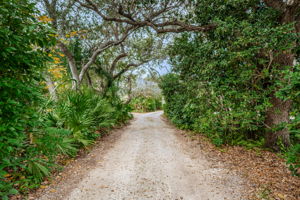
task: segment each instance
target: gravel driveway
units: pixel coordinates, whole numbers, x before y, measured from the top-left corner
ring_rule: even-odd
[[[139,114],[134,114],[135,118],[131,125],[125,128],[122,133],[113,146],[102,156],[101,160],[97,160],[97,155],[95,158],[96,167],[87,170],[85,176],[76,184],[72,185],[71,190],[60,198],[62,199],[77,200],[142,200],[146,199],[161,200],[179,200],[183,199],[188,200],[220,200],[225,199],[232,200],[236,199],[241,200],[243,180],[239,177],[230,173],[227,169],[222,167],[222,163],[217,165],[201,155],[195,156],[188,151],[186,146],[176,135],[177,130],[172,127],[162,119],[162,111]],[[55,194],[46,193],[39,199],[54,199]],[[66,183],[60,183],[62,188]],[[97,154],[97,151],[92,153]]]

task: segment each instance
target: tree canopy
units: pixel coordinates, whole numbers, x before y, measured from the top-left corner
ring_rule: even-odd
[[[5,199],[19,192],[25,194],[29,189],[38,188],[40,183],[52,172],[58,170],[59,163],[63,158],[75,156],[77,151],[90,145],[100,136],[114,126],[124,123],[132,117],[130,113],[133,109],[141,111],[160,109],[162,96],[165,101],[163,106],[166,116],[179,127],[204,134],[217,146],[228,144],[241,146],[267,148],[271,151],[281,152],[294,175],[299,174],[300,159],[300,71],[299,58],[300,0],[150,0],[144,1],[124,0],[6,0],[0,2],[0,46],[1,50],[0,87],[0,195]],[[170,73],[160,76],[156,76],[159,66],[167,60],[172,69]],[[140,89],[139,77],[152,76],[150,86]],[[159,83],[163,96],[159,94],[156,83]]]

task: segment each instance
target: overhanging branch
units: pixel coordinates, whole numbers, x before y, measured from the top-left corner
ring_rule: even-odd
[[[94,51],[92,55],[89,59],[87,63],[83,66],[79,76],[79,81],[81,82],[83,79],[85,73],[92,64],[94,64],[95,60],[96,60],[97,56],[107,49],[113,46],[119,45],[120,44],[124,41],[125,41],[128,36],[130,35],[130,31],[136,28],[132,26],[130,26],[124,31],[123,35],[119,40],[111,41],[106,42],[101,45]]]
[[[111,73],[113,73],[115,69],[118,62],[123,58],[129,55],[127,53],[123,53],[119,55],[114,59],[114,61],[112,63],[110,70]]]
[[[143,20],[134,19],[132,13],[125,13],[122,5],[118,5],[116,13],[120,16],[118,17],[111,17],[104,14],[93,1],[89,0],[76,0],[80,5],[84,7],[92,10],[100,16],[103,20],[113,22],[123,23],[131,25],[139,28],[148,26],[154,29],[157,33],[161,33],[174,32],[176,33],[188,31],[194,31],[203,32],[208,31],[215,28],[217,26],[213,24],[200,26],[188,24],[177,20],[172,20],[160,23],[155,23],[157,17],[170,10],[174,8],[174,6],[169,6],[168,8],[168,3],[164,4],[164,6],[160,10],[151,13]],[[85,3],[81,2],[84,1]]]

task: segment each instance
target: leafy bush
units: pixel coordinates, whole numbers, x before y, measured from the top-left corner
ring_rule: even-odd
[[[0,3],[0,41],[1,51],[0,58],[1,62],[0,73],[1,78],[0,85],[0,183],[0,195],[3,199],[7,199],[9,194],[16,194],[17,192],[13,187],[16,185],[20,185],[29,180],[23,175],[29,175],[35,172],[37,165],[31,165],[32,158],[40,156],[40,152],[36,151],[35,147],[31,138],[34,133],[39,132],[40,123],[37,106],[41,103],[42,99],[41,89],[39,85],[41,78],[39,73],[44,67],[45,62],[49,60],[46,49],[55,43],[54,37],[50,36],[53,32],[45,25],[37,21],[35,17],[34,5],[25,0],[8,0]]]
[[[293,174],[293,175],[300,176],[300,171],[299,173],[300,165],[300,144],[298,143],[291,147],[289,150],[285,155],[287,162],[287,163],[289,166],[289,168]]]
[[[88,89],[84,89],[79,92],[75,91],[67,91],[57,102],[53,102],[53,106],[50,108],[50,112],[47,113],[50,121],[49,125],[69,130],[73,133],[72,134],[73,138],[78,145],[87,146],[93,142],[93,141],[98,135],[95,134],[96,129],[100,127],[111,127],[116,123],[116,119],[113,118],[113,114],[115,110],[108,102],[108,101],[102,98],[97,94]]]
[[[58,168],[57,158],[62,156],[66,157],[71,156],[75,156],[80,147],[85,147],[92,144],[102,133],[100,129],[105,129],[110,128],[119,123],[124,123],[133,116],[129,113],[130,108],[117,99],[109,100],[101,96],[90,89],[84,88],[80,91],[66,91],[64,95],[60,95],[57,101],[40,101],[41,110],[35,113],[35,119],[37,123],[33,124],[31,131],[14,139],[9,139],[16,144],[5,142],[1,143],[2,147],[6,147],[7,149],[21,152],[18,156],[10,157],[6,157],[2,154],[1,174],[2,176],[0,187],[2,196],[16,193],[12,186],[17,184],[17,189],[22,192],[26,192],[28,189],[38,187],[40,182],[54,170]],[[0,138],[4,140],[5,136]]]
[[[294,64],[291,59],[287,61],[288,56],[295,59],[300,56],[290,56],[292,52],[299,53],[299,49],[294,43],[299,40],[299,34],[296,34],[294,23],[282,23],[278,20],[281,14],[267,6],[256,1],[231,1],[225,4],[221,1],[205,0],[198,3],[195,9],[195,16],[194,20],[200,24],[215,24],[216,26],[213,30],[205,33],[183,33],[175,39],[173,44],[169,49],[169,55],[173,68],[173,72],[164,76],[160,84],[166,103],[164,107],[165,113],[179,128],[190,129],[206,135],[217,145],[227,144],[251,147],[265,145],[275,150],[286,149],[289,144],[293,144],[288,155],[288,161],[292,167],[297,167],[298,146],[299,140],[295,139],[294,132],[300,129],[288,116],[297,116],[299,112],[299,86],[300,82],[299,75],[299,64]]]
[[[289,168],[294,175],[299,176],[300,176],[300,114],[297,115],[298,112],[295,112],[292,114],[296,115],[289,125],[289,128],[291,136],[291,140],[293,144],[286,152],[285,155],[285,157],[289,166]]]
[[[83,88],[80,92],[74,91],[65,91],[56,102],[47,99],[43,92],[41,75],[45,70],[47,62],[51,60],[47,52],[55,43],[54,32],[45,24],[37,21],[34,5],[25,0],[7,0],[0,3],[0,41],[1,51],[0,58],[1,62],[0,73],[1,78],[0,85],[0,199],[8,199],[11,194],[26,193],[30,190],[38,187],[43,179],[59,168],[58,160],[71,156],[75,156],[79,148],[91,144],[99,136],[98,129],[111,127],[119,123],[123,123],[130,119],[129,108],[116,98],[112,101],[97,94],[93,91]]]
[[[162,108],[162,104],[160,98],[153,97],[149,96],[140,96],[133,98],[130,103],[131,106],[135,112],[149,112],[158,110]]]
[[[37,147],[42,154],[47,156],[49,160],[54,161],[56,157],[58,154],[62,154],[68,156],[75,156],[77,151],[78,146],[74,143],[76,142],[74,138],[72,138],[72,133],[70,130],[61,128],[51,127],[47,127],[49,128],[46,128],[44,133],[37,138],[35,144],[36,142]]]
[[[130,105],[126,104],[123,103],[120,98],[116,98],[117,97],[113,98],[109,98],[109,101],[111,104],[115,109],[115,110],[112,114],[112,119],[116,119],[114,120],[119,124],[121,124],[127,122],[128,120],[133,118],[133,115],[131,114],[132,108],[131,109]]]

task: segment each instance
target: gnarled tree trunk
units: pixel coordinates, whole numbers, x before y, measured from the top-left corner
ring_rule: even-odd
[[[265,145],[270,148],[277,150],[278,150],[277,140],[281,139],[283,143],[287,148],[290,144],[289,132],[286,127],[281,130],[275,131],[271,129],[276,127],[283,123],[288,123],[289,121],[289,113],[291,106],[292,102],[290,101],[284,101],[272,95],[271,100],[270,100],[273,106],[271,107],[267,110],[265,123],[270,130],[267,130],[266,134],[266,138]]]
[[[270,103],[273,105],[267,110],[266,115],[265,123],[268,129],[266,135],[265,146],[271,148],[275,150],[280,150],[277,143],[280,138],[286,147],[290,146],[289,131],[285,128],[278,131],[273,131],[277,128],[282,124],[289,122],[289,114],[292,103],[292,101],[290,100],[285,101],[275,96],[276,90],[270,95]],[[295,58],[291,51],[289,52],[284,52],[277,56],[274,60],[274,64],[277,68],[282,70],[292,68]],[[283,77],[278,76],[282,79]]]
[[[269,130],[267,131],[265,145],[270,148],[277,150],[279,148],[277,144],[278,139],[282,139],[283,143],[286,147],[290,145],[289,131],[286,128],[276,131],[276,127],[281,124],[289,122],[289,115],[290,109],[292,105],[292,100],[285,101],[276,97],[275,95],[276,91],[271,94],[270,101],[272,105],[267,111],[265,122]],[[279,0],[264,0],[267,6],[271,7],[277,10],[281,13],[281,17],[280,17],[278,22],[282,24],[286,24],[295,23],[295,32],[299,32],[299,29],[297,27],[298,21],[297,17],[297,13],[300,7],[300,0],[277,1]],[[294,64],[295,56],[290,48],[290,50],[285,51],[280,54],[274,59],[274,63],[275,67],[279,69],[283,69],[292,68]],[[295,43],[296,46],[296,40]]]
[[[49,93],[51,98],[55,101],[57,100],[57,96],[55,87],[54,83],[51,79],[51,77],[47,74],[45,72],[44,77]]]
[[[88,71],[86,73],[87,83],[90,88],[93,88],[93,85],[92,80]]]

